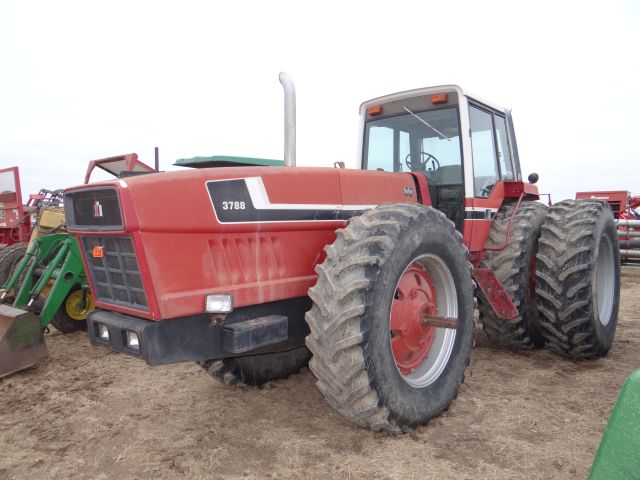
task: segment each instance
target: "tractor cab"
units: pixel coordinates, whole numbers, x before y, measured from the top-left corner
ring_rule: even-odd
[[[459,86],[450,85],[413,90],[373,99],[360,106],[362,146],[359,150],[362,169],[418,173],[426,178],[432,205],[443,212],[455,223],[458,230],[462,231],[464,219],[475,213],[476,199],[488,199],[499,180],[521,180],[521,173],[510,111],[467,96]]]

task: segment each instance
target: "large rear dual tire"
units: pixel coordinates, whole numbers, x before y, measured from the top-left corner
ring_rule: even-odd
[[[615,223],[609,207],[605,202],[589,200],[565,200],[553,206],[543,225],[537,257],[537,304],[542,332],[549,348],[562,355],[574,358],[592,358],[606,355],[611,347],[616,330],[620,289],[620,256]]]
[[[619,254],[616,229],[609,207],[604,202],[588,200],[565,200],[554,205],[549,209],[540,203],[523,201],[514,215],[515,203],[504,204],[494,218],[486,246],[490,248],[504,248],[499,251],[488,251],[479,266],[493,270],[521,315],[515,323],[499,320],[482,294],[478,294],[480,317],[487,336],[500,346],[524,348],[540,347],[545,344],[556,353],[574,358],[590,358],[606,355],[611,346],[616,328],[619,299]]]
[[[493,219],[490,232],[486,243],[487,251],[479,266],[492,270],[510,297],[518,311],[519,317],[516,322],[509,322],[497,317],[492,307],[478,288],[477,292],[479,313],[483,328],[488,337],[499,346],[513,347],[527,349],[544,346],[544,338],[540,329],[535,298],[535,283],[536,257],[541,229],[549,208],[540,202],[524,201],[516,208],[516,202],[504,203]]]

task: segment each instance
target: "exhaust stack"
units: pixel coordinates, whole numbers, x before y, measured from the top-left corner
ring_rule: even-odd
[[[284,92],[284,154],[284,166],[296,166],[296,107],[295,88],[291,77],[285,72],[280,72],[279,76],[279,80],[282,85]]]

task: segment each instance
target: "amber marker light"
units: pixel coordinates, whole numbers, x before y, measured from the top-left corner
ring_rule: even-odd
[[[439,104],[443,104],[448,102],[448,94],[444,93],[440,94],[432,95],[431,100],[432,104],[436,105]]]
[[[369,116],[376,116],[382,113],[383,109],[382,110],[382,106],[378,105],[374,106],[372,106],[368,108],[367,112]]]

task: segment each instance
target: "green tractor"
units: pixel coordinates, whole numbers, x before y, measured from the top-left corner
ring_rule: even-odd
[[[61,206],[63,200],[61,193],[42,190],[44,197],[41,208],[37,213],[37,224],[34,229],[29,243],[18,243],[4,249],[0,254],[0,332],[0,378],[33,365],[47,354],[43,332],[51,324],[63,334],[86,329],[86,320],[94,305],[76,239],[66,232],[64,211]],[[84,180],[87,184],[94,168],[98,167],[115,176],[131,175],[154,172],[153,168],[139,161],[135,153],[91,161]]]
[[[13,306],[25,306],[38,314],[43,328],[51,324],[63,333],[86,329],[86,317],[93,309],[93,302],[88,289],[88,285],[76,241],[67,232],[51,234],[34,239],[29,245],[23,257],[13,269],[0,294],[0,302],[11,297]],[[8,263],[9,258],[0,258],[0,267]]]

